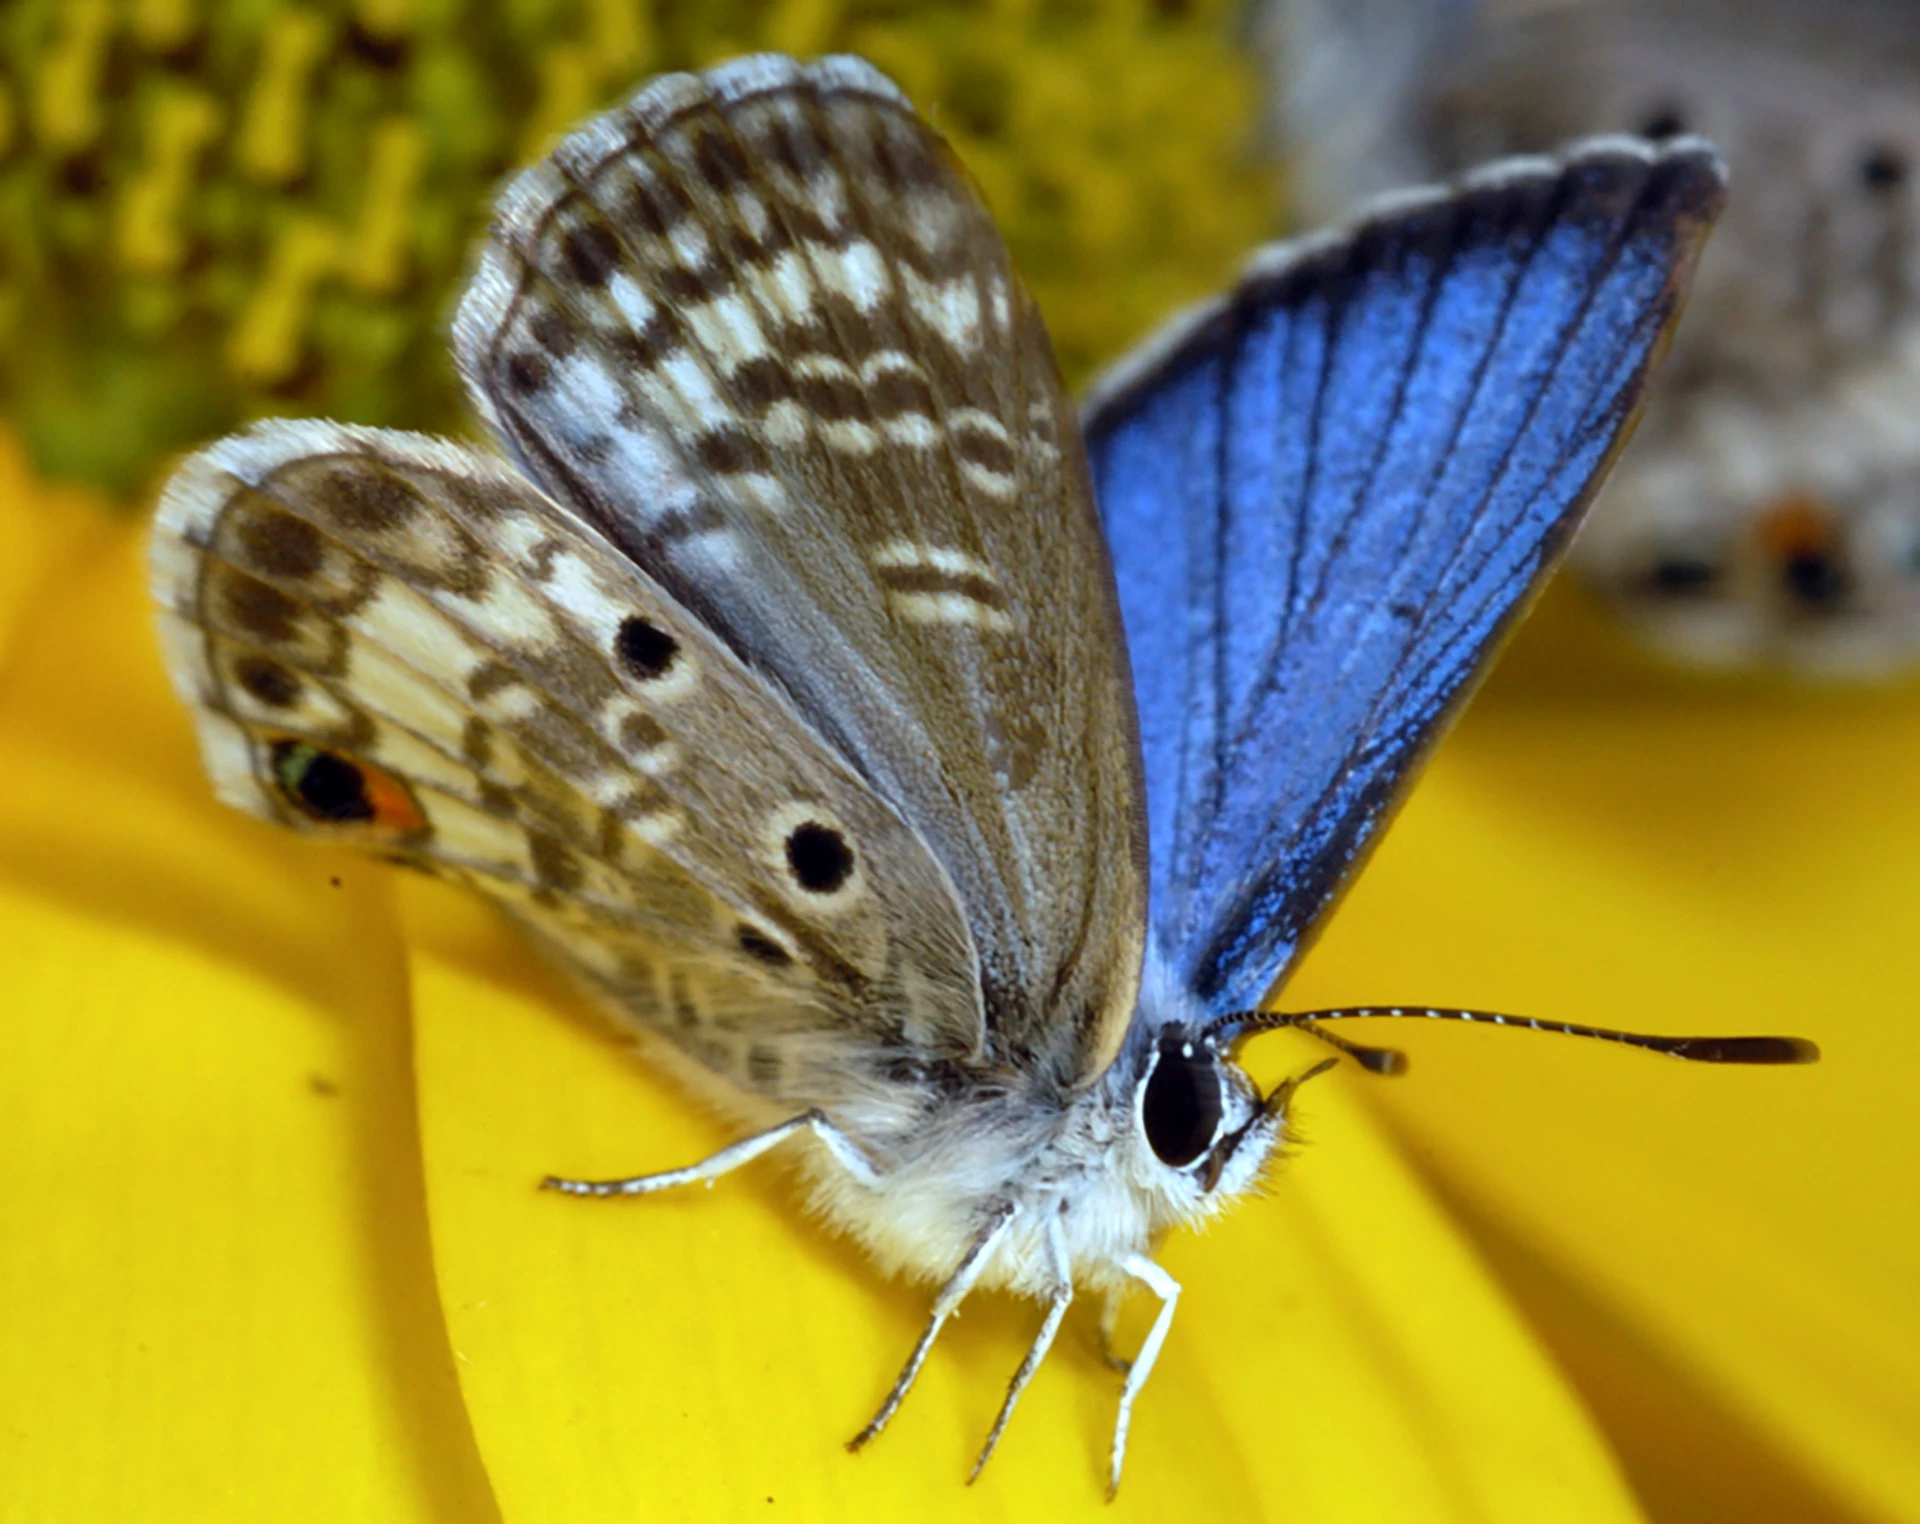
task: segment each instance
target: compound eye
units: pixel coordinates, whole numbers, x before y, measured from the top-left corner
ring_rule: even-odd
[[[1146,1084],[1141,1107],[1142,1123],[1148,1143],[1162,1163],[1176,1169],[1188,1167],[1206,1153],[1216,1139],[1224,1111],[1221,1079],[1216,1059],[1210,1051],[1185,1042],[1171,1041],[1163,1044]]]

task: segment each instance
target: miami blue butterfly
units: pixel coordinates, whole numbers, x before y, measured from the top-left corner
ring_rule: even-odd
[[[1300,1076],[1263,1096],[1234,1057],[1251,1032],[1360,1012],[1260,1012],[1512,619],[1550,567],[1633,417],[1722,193],[1720,164],[1702,143],[1601,140],[1378,206],[1349,231],[1267,251],[1232,295],[1177,324],[1097,391],[1081,434],[1037,314],[988,215],[949,152],[891,84],[859,60],[762,58],[663,80],[576,132],[505,190],[454,327],[456,361],[507,460],[454,442],[323,423],[269,423],[189,460],[165,492],[154,543],[154,584],[173,670],[224,798],[302,831],[360,845],[489,894],[750,1133],[700,1164],[618,1182],[549,1181],[576,1194],[642,1194],[719,1176],[793,1139],[821,1211],[881,1261],[939,1287],[925,1332],[859,1445],[889,1422],[947,1319],[974,1288],[1005,1286],[1047,1307],[975,1466],[984,1465],[1078,1290],[1151,1292],[1160,1310],[1124,1381],[1108,1469],[1117,1486],[1132,1407],[1167,1334],[1180,1289],[1150,1255],[1166,1231],[1214,1215],[1257,1183],[1283,1141]],[[1810,1055],[1788,1039],[1659,1039],[1600,1033],[1689,1058],[1781,1062]],[[1391,1054],[1324,1036],[1376,1070]]]

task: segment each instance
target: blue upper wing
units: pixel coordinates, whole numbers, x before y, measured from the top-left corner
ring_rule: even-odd
[[[1631,423],[1724,188],[1718,156],[1695,139],[1660,146],[1615,138],[1582,145],[1557,160],[1508,161],[1443,191],[1401,198],[1345,234],[1284,245],[1256,261],[1233,294],[1179,323],[1097,391],[1085,415],[1088,446],[1127,629],[1144,746],[1152,865],[1151,914],[1156,949],[1213,1012],[1250,1007],[1294,961],[1517,614],[1557,558]]]

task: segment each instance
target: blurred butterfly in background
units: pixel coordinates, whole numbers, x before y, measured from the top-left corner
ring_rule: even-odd
[[[1735,179],[1728,212],[1701,264],[1687,316],[1641,429],[1572,554],[1573,567],[1652,645],[1684,660],[1713,666],[1778,665],[1821,676],[1869,677],[1920,664],[1920,9],[1912,0],[1560,0],[1268,0],[1257,23],[1273,77],[1273,123],[1302,212],[1311,222],[1390,185],[1446,173],[1494,154],[1538,151],[1591,132],[1705,133],[1724,149]]]
[[[638,1194],[719,1176],[792,1138],[822,1211],[887,1265],[939,1287],[926,1332],[858,1445],[890,1420],[945,1320],[975,1287],[1008,1287],[1047,1308],[975,1467],[985,1463],[1075,1294],[1145,1288],[1160,1310],[1125,1379],[1108,1468],[1117,1486],[1132,1406],[1166,1335],[1180,1289],[1150,1255],[1166,1230],[1209,1217],[1257,1184],[1285,1137],[1298,1076],[1263,1096],[1235,1058],[1253,1032],[1298,1025],[1378,1071],[1398,1056],[1324,1034],[1320,1022],[1365,1013],[1505,1020],[1467,1012],[1261,1012],[1516,613],[1551,565],[1633,416],[1722,193],[1718,159],[1700,142],[1603,141],[1400,198],[1346,232],[1267,250],[1230,295],[1184,318],[1121,368],[1076,421],[1039,318],[965,172],[889,81],[858,60],[761,57],[655,81],[507,186],[454,326],[457,362],[504,458],[466,444],[320,422],[268,422],[188,460],[163,494],[152,575],[170,662],[221,797],[251,812],[472,885],[495,898],[749,1135],[703,1163],[620,1182],[549,1181],[574,1193]],[[1789,1039],[1665,1039],[1598,1033],[1687,1058],[1781,1063],[1811,1055]]]

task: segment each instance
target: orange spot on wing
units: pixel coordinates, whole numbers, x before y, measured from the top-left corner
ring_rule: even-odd
[[[1835,517],[1824,502],[1812,494],[1797,492],[1777,497],[1763,509],[1758,525],[1758,538],[1764,549],[1781,561],[1798,557],[1831,553],[1837,538]]]
[[[365,778],[366,793],[374,813],[370,828],[396,834],[410,834],[424,829],[427,823],[424,816],[407,786],[391,774],[365,762],[359,762]]]

